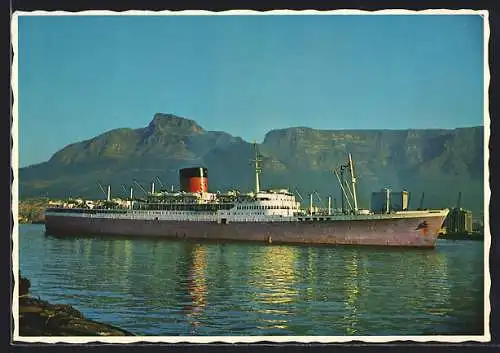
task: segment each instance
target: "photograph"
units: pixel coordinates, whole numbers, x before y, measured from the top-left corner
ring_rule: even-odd
[[[331,11],[126,11],[23,11],[13,12],[11,25],[12,61],[12,200],[13,340],[17,342],[106,343],[162,342],[172,343],[255,342],[490,342],[490,296],[489,155],[490,118],[489,113],[488,10],[442,10],[410,11],[389,9],[380,11],[339,10]]]

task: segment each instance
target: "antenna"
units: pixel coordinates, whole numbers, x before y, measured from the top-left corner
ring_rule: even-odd
[[[423,206],[425,193],[423,192],[422,192],[420,201],[419,206],[419,210],[423,210]]]
[[[258,150],[257,144],[254,140],[253,147],[254,145],[254,150],[255,156],[254,154],[254,159],[250,161],[254,162],[255,174],[255,192],[256,194],[260,192],[260,183],[259,176],[262,171],[262,169],[260,163],[262,160]]]

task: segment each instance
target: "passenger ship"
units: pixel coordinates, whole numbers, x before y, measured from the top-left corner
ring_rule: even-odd
[[[83,235],[163,237],[199,240],[228,241],[254,241],[264,243],[279,243],[345,245],[362,245],[434,247],[439,231],[449,210],[402,211],[379,213],[358,209],[354,168],[351,153],[346,165],[333,170],[349,208],[347,212],[332,212],[330,198],[327,210],[317,211],[312,206],[312,195],[309,209],[303,209],[292,192],[286,189],[261,190],[259,178],[261,171],[259,154],[255,148],[255,191],[248,193],[235,191],[213,193],[208,191],[208,169],[201,167],[180,169],[180,192],[151,192],[146,200],[131,200],[127,208],[72,208],[62,207],[48,208],[45,213],[46,233],[59,236]],[[349,169],[351,182],[343,182],[343,169]],[[108,201],[110,194],[108,187]]]

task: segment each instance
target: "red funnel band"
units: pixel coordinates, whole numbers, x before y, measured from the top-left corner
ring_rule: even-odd
[[[208,192],[208,182],[207,178],[203,177],[191,177],[186,180],[187,188],[185,191],[190,192]]]

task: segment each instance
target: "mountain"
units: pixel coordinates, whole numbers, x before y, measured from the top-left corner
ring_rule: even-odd
[[[296,190],[307,200],[307,195],[316,191],[323,201],[330,195],[340,200],[340,192],[332,169],[345,162],[347,152],[352,153],[358,180],[358,195],[361,207],[370,208],[370,193],[385,186],[395,190],[407,189],[410,193],[410,207],[418,207],[421,193],[425,192],[424,207],[455,207],[458,192],[462,191],[462,206],[482,213],[483,205],[483,140],[484,128],[480,126],[471,128],[408,130],[315,130],[304,126],[269,131],[259,147],[263,160],[262,188],[285,187]],[[252,190],[254,180],[253,168],[250,161],[253,157],[253,145],[241,139],[224,132],[206,131],[194,121],[173,115],[157,113],[147,127],[136,129],[114,129],[88,140],[68,145],[56,153],[46,162],[19,169],[21,198],[45,195],[52,197],[104,197],[96,183],[110,184],[114,195],[125,195],[124,184],[129,188],[135,178],[148,190],[153,177],[159,176],[165,187],[178,187],[178,169],[190,166],[204,166],[208,168],[209,189],[213,191],[231,189]],[[134,187],[136,195],[143,192]]]

